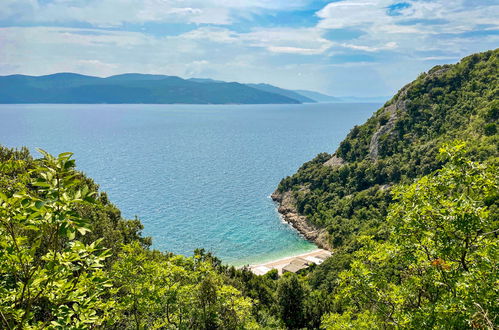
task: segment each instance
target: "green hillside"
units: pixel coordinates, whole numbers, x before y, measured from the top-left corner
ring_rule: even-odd
[[[498,178],[497,173],[499,138],[498,130],[499,107],[499,49],[467,57],[455,65],[436,66],[404,87],[364,124],[353,128],[334,154],[323,153],[301,167],[296,174],[282,180],[273,196],[288,212],[291,208],[322,233],[315,239],[320,245],[332,247],[334,255],[307,277],[306,281],[321,293],[328,292],[333,313],[322,321],[331,329],[404,327],[415,328],[473,328],[473,321],[487,328],[496,326],[497,307],[488,303],[499,298],[496,282],[498,277]],[[434,274],[435,267],[453,274]],[[407,243],[412,243],[406,252],[397,249]],[[471,272],[466,263],[468,257],[475,268]],[[419,273],[413,274],[407,269],[419,269]],[[459,286],[467,286],[463,291],[457,291]],[[484,176],[488,178],[487,184],[481,181]],[[464,207],[465,202],[474,206]],[[483,170],[477,175],[477,167]],[[475,290],[480,297],[471,294]]]
[[[403,182],[407,182],[436,170],[444,163],[437,157],[439,148],[444,142],[459,139],[467,142],[473,159],[491,162],[496,162],[498,154],[498,142],[497,125],[499,102],[499,50],[469,56],[456,65],[438,66],[421,75],[413,82],[404,87],[363,125],[354,127],[333,155],[323,153],[301,167],[296,174],[284,179],[279,185],[278,192],[292,192],[297,210],[316,226],[327,229],[332,248],[350,248],[358,234],[370,233],[384,238],[383,223],[392,199],[391,186]]]

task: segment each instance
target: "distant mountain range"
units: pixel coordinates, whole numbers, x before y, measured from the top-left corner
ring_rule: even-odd
[[[318,101],[317,100],[307,97],[302,94],[295,91],[283,89],[272,85],[260,83],[261,84],[246,84],[247,86],[263,91],[271,93],[277,94],[297,100],[301,103],[315,103]]]
[[[246,84],[208,79],[196,78],[184,79],[175,76],[129,73],[102,78],[72,73],[57,73],[52,75],[38,76],[16,75],[0,76],[0,103],[8,104],[19,103],[64,103],[97,104],[101,103],[120,104],[133,103],[156,104],[173,104],[177,103],[188,104],[291,104],[325,102],[346,102],[342,98],[338,98],[312,91],[302,90],[289,90],[266,84]],[[352,102],[363,102],[357,99]]]
[[[305,90],[295,90],[294,92],[316,101],[317,102],[342,102],[340,98],[331,96],[317,92],[313,91]]]

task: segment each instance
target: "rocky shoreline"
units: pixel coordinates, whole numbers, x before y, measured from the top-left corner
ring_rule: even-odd
[[[278,211],[286,222],[290,224],[297,230],[307,239],[315,243],[319,247],[326,250],[331,250],[327,231],[312,224],[307,220],[306,216],[300,215],[295,205],[295,200],[290,191],[280,192],[276,190],[271,196],[272,200],[278,204]]]

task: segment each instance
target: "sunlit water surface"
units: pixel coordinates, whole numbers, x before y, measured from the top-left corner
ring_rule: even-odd
[[[153,237],[153,248],[191,256],[193,249],[202,247],[213,252],[227,263],[238,265],[261,262],[311,250],[315,248],[288,225],[282,222],[269,196],[283,177],[293,174],[299,166],[321,152],[333,152],[354,124],[362,124],[380,104],[305,104],[298,105],[0,105],[0,144],[10,147],[28,146],[36,155],[35,148],[39,147],[55,154],[68,151],[74,152],[78,168],[94,179],[128,218],[139,217],[145,226],[144,234]]]

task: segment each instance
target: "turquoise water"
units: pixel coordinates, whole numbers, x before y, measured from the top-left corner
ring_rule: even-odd
[[[288,225],[281,221],[274,204],[269,197],[283,177],[293,174],[301,164],[323,151],[332,152],[353,126],[362,123],[378,108],[380,104],[305,104],[301,105],[20,105],[0,105],[0,144],[10,147],[28,146],[33,152],[37,146],[55,154],[68,151],[74,152],[78,168],[93,178],[128,218],[139,217],[145,226],[144,234],[153,237],[154,248],[190,256],[195,248],[203,247],[213,252],[225,262],[237,265],[261,262],[311,250],[315,248]]]

